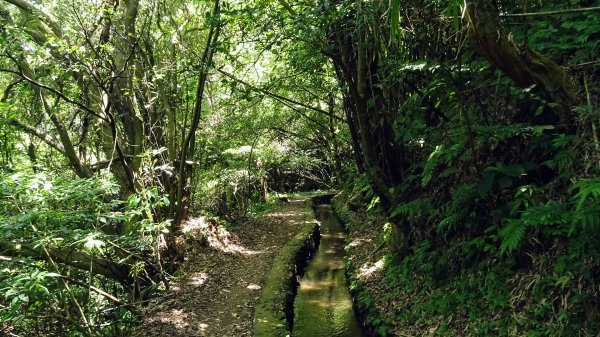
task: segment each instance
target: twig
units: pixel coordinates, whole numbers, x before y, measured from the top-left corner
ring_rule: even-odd
[[[600,64],[600,60],[596,60],[598,61],[594,61],[586,62],[570,66],[568,67],[572,70],[574,70],[589,67],[587,66],[592,66]]]
[[[94,334],[90,328],[90,325],[83,309],[75,297],[68,284],[65,280],[61,278],[63,284],[66,290],[74,304],[77,308],[85,325],[85,330],[81,331],[85,333],[89,336],[94,336]],[[51,264],[55,268],[56,272],[60,274],[60,270],[48,251],[45,246],[42,245],[42,248]]]
[[[131,312],[136,315],[140,315],[141,314],[133,305],[129,303],[125,303],[113,295],[108,293],[101,289],[72,278],[68,277],[69,276],[60,275],[60,277],[71,282],[76,284],[80,286],[88,288],[94,292],[106,298],[115,303],[121,307],[125,307]]]
[[[106,241],[115,248],[121,251],[145,262],[155,271],[157,272],[160,279],[164,284],[167,289],[169,288],[169,284],[164,272],[161,270],[163,269],[156,266],[148,259],[143,256],[138,255],[127,249],[118,245],[110,240]],[[151,278],[148,279],[153,282]]]
[[[1,68],[0,72],[11,73],[20,76],[24,80],[32,84],[33,85],[46,90],[56,95],[61,98],[65,101],[76,106],[85,111],[100,119],[105,121],[106,119],[90,108],[81,103],[74,100],[70,98],[58,90],[33,79],[29,77],[19,68],[19,71],[11,70],[12,69]],[[13,57],[7,56],[17,62]]]
[[[572,13],[577,13],[595,11],[600,11],[600,7],[590,7],[586,8],[576,8],[560,10],[540,12],[530,13],[519,13],[509,14],[507,13],[498,15],[501,17],[524,17],[543,16],[558,15]]]
[[[595,123],[593,119],[591,122],[592,131],[592,135],[596,151],[596,153],[599,153],[600,148],[600,144],[598,138],[597,132],[597,128]],[[583,79],[586,96],[588,107],[592,107],[591,97],[590,92],[588,86],[587,77],[584,75]],[[598,164],[600,167],[600,158]]]
[[[252,90],[257,91],[275,99],[293,104],[328,116],[340,121],[343,121],[343,119],[336,115],[331,115],[329,112],[319,108],[311,106],[307,104],[293,100],[289,98],[282,96],[261,88],[255,86],[243,80],[236,77],[218,67],[217,71],[230,79],[243,85],[247,87]]]

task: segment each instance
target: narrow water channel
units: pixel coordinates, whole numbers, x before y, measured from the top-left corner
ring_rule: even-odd
[[[342,225],[332,211],[331,206],[317,206],[316,217],[321,223],[321,235],[320,246],[306,267],[304,276],[301,278],[295,301],[293,333],[294,337],[362,337],[363,335],[355,316],[349,291],[345,281],[344,267],[343,263],[345,235]]]

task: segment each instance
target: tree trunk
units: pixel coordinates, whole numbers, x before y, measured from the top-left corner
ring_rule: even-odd
[[[220,11],[220,0],[215,0],[212,15],[213,18],[217,19],[217,23],[211,25],[208,37],[200,64],[200,71],[198,78],[194,110],[193,111],[191,124],[185,139],[182,145],[179,160],[177,189],[175,197],[174,210],[173,216],[175,220],[173,230],[174,233],[179,230],[179,225],[186,215],[189,202],[190,182],[193,173],[193,157],[195,149],[195,134],[199,125],[202,109],[202,103],[205,85],[208,77],[209,68],[212,66],[212,62],[220,32],[221,24],[219,19]],[[190,161],[192,165],[186,165]]]
[[[525,46],[519,46],[513,40],[511,34],[503,32],[499,24],[497,12],[490,0],[477,0],[467,3],[468,36],[473,48],[483,57],[515,81],[517,85],[524,88],[534,85],[550,101],[556,103],[557,107],[553,109],[563,124],[569,124],[573,121],[572,103],[575,99],[578,91],[570,75],[561,67],[551,60]]]
[[[392,88],[383,88],[379,78],[378,41],[358,19],[356,13],[349,13],[348,17],[331,26],[328,38],[330,45],[327,54],[332,60],[338,76],[345,85],[344,103],[348,122],[352,135],[355,154],[359,154],[356,159],[359,169],[363,167],[370,180],[374,191],[379,197],[383,208],[386,213],[401,202],[395,187],[402,181],[405,160],[403,145],[395,140],[392,125],[396,116],[397,102],[385,95],[385,91]],[[391,219],[393,223],[390,242],[390,250],[400,259],[408,253],[410,228],[403,219]],[[347,36],[347,31],[352,31],[354,36]]]
[[[336,132],[335,121],[333,117],[335,112],[335,98],[332,92],[329,96],[329,130],[331,142],[331,150],[333,158],[334,180],[334,185],[339,186],[342,181],[342,166],[340,154],[339,149],[339,143],[338,138]]]

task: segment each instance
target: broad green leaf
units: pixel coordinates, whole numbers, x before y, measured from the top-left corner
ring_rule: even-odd
[[[492,188],[494,182],[495,176],[495,174],[491,172],[487,172],[489,173],[486,173],[481,181],[478,185],[477,190],[478,191],[480,195],[484,195],[488,193]]]

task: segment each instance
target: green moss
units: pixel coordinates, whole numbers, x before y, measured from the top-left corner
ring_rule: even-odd
[[[262,291],[255,310],[254,321],[254,337],[271,337],[286,336],[290,334],[291,326],[293,319],[293,302],[297,285],[296,277],[298,269],[303,267],[307,259],[316,247],[319,235],[319,227],[313,216],[309,203],[306,205],[304,218],[306,223],[302,228],[279,252],[274,260],[273,264],[264,281]]]
[[[358,267],[346,256],[345,263],[346,276],[349,283],[349,287],[354,303],[355,311],[362,326],[365,327],[366,333],[371,336],[387,336],[391,335],[391,325],[386,322],[383,317],[377,309],[373,300],[370,296],[366,286],[357,275],[357,271]],[[347,205],[352,196],[349,191],[344,190],[331,200],[333,209],[339,219],[350,233],[360,225]]]

